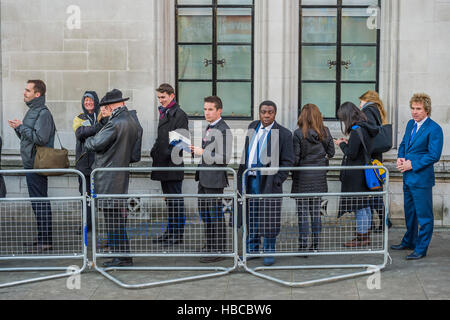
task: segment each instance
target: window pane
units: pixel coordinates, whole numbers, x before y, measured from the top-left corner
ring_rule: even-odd
[[[302,80],[336,80],[336,67],[329,69],[328,61],[336,61],[336,47],[303,46],[302,49]]]
[[[212,79],[212,65],[205,66],[205,60],[212,60],[212,46],[194,45],[180,45],[178,48],[179,55],[178,70],[178,79],[201,79],[203,80]]]
[[[378,0],[343,0],[343,5],[378,5]]]
[[[230,9],[218,9],[218,21],[217,25],[218,31],[218,42],[243,42],[250,43],[252,39],[252,28],[251,9]]]
[[[212,4],[212,0],[178,0],[178,5],[210,5]]]
[[[178,101],[183,110],[190,116],[203,116],[203,112],[204,98],[208,96],[212,95],[212,82],[178,82]]]
[[[352,102],[357,106],[361,105],[360,104],[359,97],[369,90],[375,90],[377,85],[373,84],[348,84],[344,83],[342,84],[341,85],[341,104],[348,101]]]
[[[342,61],[350,61],[351,65],[350,65],[348,70],[342,66],[341,72],[342,76],[342,80],[365,81],[376,81],[376,47],[356,47],[351,46],[347,47],[342,47]]]
[[[193,9],[189,8],[182,8],[177,12],[179,13],[178,20],[178,42],[212,42],[212,13],[211,9],[207,8],[197,8]]]
[[[337,0],[302,0],[301,3],[301,5],[335,5],[337,4]]]
[[[309,103],[312,103],[318,106],[318,107],[322,113],[324,118],[336,118],[336,83],[302,83],[302,106]]]
[[[218,58],[219,62],[224,61],[223,65],[218,63],[217,68],[217,73],[218,79],[227,79],[231,80],[240,79],[251,80],[251,46],[218,46]]]
[[[251,5],[253,4],[253,0],[218,0],[218,5]]]
[[[251,83],[225,83],[217,82],[217,94],[222,100],[224,108],[223,109],[223,116],[244,117],[252,117],[251,110]]]
[[[335,43],[337,40],[337,9],[302,9],[302,43]]]
[[[377,28],[369,29],[368,23],[369,15],[365,9],[343,9],[342,28],[342,43],[377,43]]]

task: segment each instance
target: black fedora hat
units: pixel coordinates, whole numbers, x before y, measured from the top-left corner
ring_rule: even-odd
[[[131,98],[124,98],[122,97],[122,93],[121,91],[117,89],[113,89],[112,91],[106,93],[106,94],[102,99],[100,103],[100,106],[104,106],[107,105],[122,102],[127,101]]]

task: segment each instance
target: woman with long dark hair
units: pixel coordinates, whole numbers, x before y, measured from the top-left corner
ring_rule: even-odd
[[[335,149],[332,137],[328,128],[324,126],[322,115],[316,105],[312,104],[308,104],[303,107],[297,123],[299,127],[294,133],[293,140],[295,161],[294,165],[300,167],[315,167],[328,166],[329,159],[334,157]],[[321,197],[311,197],[309,198],[296,198],[299,233],[299,238],[298,243],[299,251],[303,251],[308,248],[309,224],[309,217],[311,220],[311,226],[312,236],[310,250],[318,250],[321,227],[321,219],[320,215]],[[297,171],[293,171],[293,176],[292,193],[324,193],[328,192],[327,180],[326,175],[326,169],[318,171],[313,170]]]
[[[371,137],[375,136],[378,132],[378,128],[368,124],[367,116],[357,107],[352,102],[346,102],[338,109],[338,118],[341,123],[341,128],[344,135],[349,136],[348,140],[344,138],[336,140],[335,144],[340,147],[344,155],[342,166],[365,166],[365,150],[359,134],[357,130],[359,129],[366,147],[370,149],[370,143]],[[344,244],[347,247],[361,247],[370,245],[369,229],[372,221],[372,215],[369,197],[343,197],[341,199],[339,215],[349,212],[355,212],[356,216],[356,238],[351,241]],[[341,182],[341,192],[345,193],[370,192],[365,179],[364,170],[342,170],[340,178]]]
[[[384,105],[377,92],[372,90],[369,90],[363,94],[360,98],[360,107],[363,112],[368,118],[368,123],[375,126],[381,126],[387,124],[387,114]],[[371,231],[379,232],[383,232],[383,227],[385,223],[384,218],[384,205],[383,200],[381,196],[373,198],[373,208],[377,211],[380,223],[381,224],[377,227],[372,223]],[[380,161],[383,162],[383,157],[382,153],[373,153],[371,157]],[[387,222],[389,228],[393,225],[390,223],[389,218]]]

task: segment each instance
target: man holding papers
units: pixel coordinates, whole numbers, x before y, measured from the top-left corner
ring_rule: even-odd
[[[226,167],[232,155],[232,142],[233,138],[229,127],[221,117],[223,108],[221,99],[215,96],[204,98],[204,112],[208,125],[202,139],[202,147],[198,147],[190,146],[194,155],[203,157],[199,167]],[[205,244],[204,253],[223,253],[227,250],[226,245],[226,225],[223,210],[223,198],[199,198],[198,203],[199,213],[204,224]],[[207,194],[214,195],[223,194],[224,188],[228,186],[227,171],[197,171],[195,180],[199,182],[198,187],[198,195]],[[199,260],[203,263],[211,263],[223,260],[223,257],[204,257]]]
[[[176,132],[185,136],[189,136],[188,125],[188,117],[175,100],[175,93],[173,87],[168,84],[163,84],[156,90],[158,99],[161,105],[158,109],[160,117],[158,127],[158,133],[157,138],[151,151],[151,156],[153,159],[153,167],[157,168],[164,167],[183,167],[182,149],[169,143],[169,132]],[[183,239],[185,221],[184,204],[183,198],[166,198],[166,202],[168,209],[168,221],[166,230],[164,234],[155,240],[155,243],[166,245],[176,245],[182,243]],[[158,172],[156,171],[151,173],[151,179],[161,182],[162,189],[164,194],[182,194],[182,183],[184,179],[184,172],[180,171],[176,171]]]

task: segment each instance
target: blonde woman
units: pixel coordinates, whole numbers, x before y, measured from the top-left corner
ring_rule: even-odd
[[[374,126],[378,127],[387,124],[387,114],[384,105],[376,91],[370,90],[365,93],[359,98],[361,103],[360,106],[361,109],[366,116],[368,120],[368,124]],[[377,212],[380,221],[384,221],[384,205],[382,197],[374,197],[372,207]],[[371,230],[375,232],[382,232],[384,223],[380,223],[380,226],[376,227],[373,220],[372,222]],[[383,161],[383,157],[382,153],[375,153],[371,155],[371,157],[380,161],[381,162]],[[393,225],[388,219],[387,223],[389,228]]]

